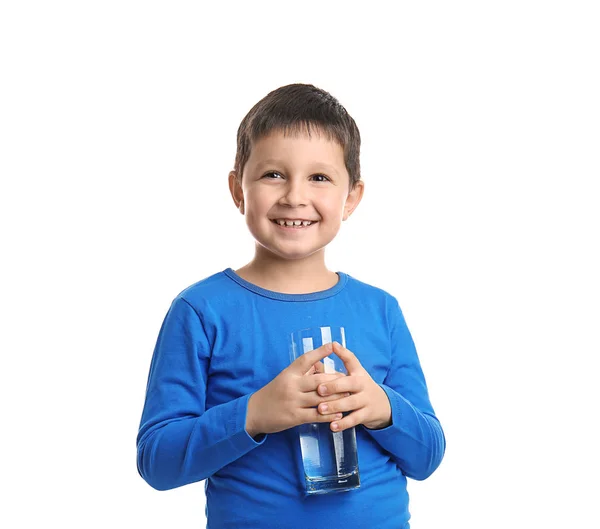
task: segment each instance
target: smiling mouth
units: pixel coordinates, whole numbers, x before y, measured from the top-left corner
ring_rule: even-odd
[[[318,221],[299,220],[275,219],[273,219],[272,222],[277,225],[286,228],[294,228],[299,229],[308,227],[316,223]]]

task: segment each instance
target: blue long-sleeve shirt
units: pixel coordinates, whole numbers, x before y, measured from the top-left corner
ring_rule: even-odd
[[[154,489],[165,490],[205,480],[207,528],[303,528],[331,523],[341,527],[409,528],[407,477],[424,480],[440,465],[445,449],[445,438],[429,399],[426,384],[414,344],[395,297],[338,271],[339,282],[329,290],[308,294],[284,294],[265,290],[242,279],[230,268],[186,288],[174,300],[162,324],[151,363],[143,412],[137,440],[137,462],[139,473]],[[249,396],[264,386],[289,365],[289,337],[294,330],[318,326],[343,326],[346,331],[346,344],[377,383],[384,389],[391,403],[392,425],[377,431],[359,425],[356,429],[361,487],[348,492],[309,496],[305,494],[300,445],[296,428],[260,437],[258,442],[244,430]]]

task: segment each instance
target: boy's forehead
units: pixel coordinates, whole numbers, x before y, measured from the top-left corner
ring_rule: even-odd
[[[290,163],[311,171],[324,171],[338,175],[348,177],[345,162],[344,152],[342,148],[337,142],[328,139],[323,135],[319,136],[303,134],[292,135],[285,135],[281,133],[274,133],[257,140],[251,147],[247,167],[253,170],[260,170],[268,168],[276,168],[285,169]]]
[[[303,150],[321,154],[323,156],[336,158],[340,156],[343,162],[344,154],[342,146],[335,140],[323,133],[313,129],[310,133],[303,131],[295,131],[291,132],[279,131],[273,131],[268,134],[256,139],[251,145],[250,156],[253,154],[262,158],[267,157],[277,158],[279,155],[292,153],[298,150]]]
[[[297,124],[297,125],[281,128],[275,128],[254,138],[253,144],[265,140],[279,140],[284,139],[292,141],[297,140],[312,140],[329,142],[333,142],[339,145],[339,143],[333,134],[320,126],[305,124]]]

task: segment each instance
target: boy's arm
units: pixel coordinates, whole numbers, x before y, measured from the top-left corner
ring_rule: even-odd
[[[258,443],[245,431],[247,407],[250,394],[206,410],[207,375],[210,356],[210,346],[199,316],[184,298],[178,297],[173,302],[165,318],[160,331],[150,367],[145,402],[137,440],[137,465],[140,475],[156,490],[165,490],[203,480],[264,442],[264,437]]]
[[[391,308],[391,343],[392,349],[390,370],[381,386],[390,401],[392,422],[389,426],[376,430],[365,429],[390,455],[405,475],[414,479],[421,480],[432,474],[442,461],[446,446],[444,433],[431,405],[425,380],[413,341],[398,304]]]

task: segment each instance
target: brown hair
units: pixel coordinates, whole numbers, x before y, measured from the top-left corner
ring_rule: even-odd
[[[234,169],[240,183],[244,167],[249,158],[252,143],[274,131],[281,131],[285,134],[306,133],[310,136],[312,130],[325,134],[328,139],[336,141],[344,150],[345,165],[350,178],[350,189],[353,189],[360,178],[360,134],[356,123],[339,101],[327,92],[310,84],[290,84],[270,92],[251,109],[241,122],[237,134],[237,148]]]

